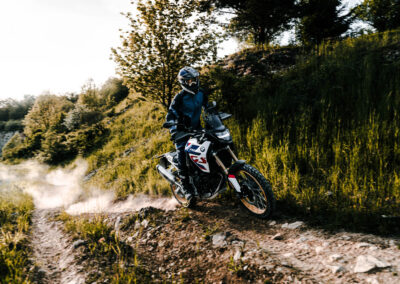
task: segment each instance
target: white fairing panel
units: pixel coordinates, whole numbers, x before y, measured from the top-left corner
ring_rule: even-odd
[[[210,173],[210,169],[209,162],[207,159],[207,154],[209,150],[211,143],[210,141],[207,141],[201,144],[199,144],[196,138],[189,139],[185,147],[185,152],[187,152],[189,156],[190,159],[196,164],[198,168],[204,172],[209,173]]]

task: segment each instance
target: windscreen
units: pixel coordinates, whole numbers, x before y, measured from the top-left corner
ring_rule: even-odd
[[[208,114],[205,120],[208,127],[216,131],[220,132],[225,130],[225,127],[222,122],[220,118],[217,114]]]

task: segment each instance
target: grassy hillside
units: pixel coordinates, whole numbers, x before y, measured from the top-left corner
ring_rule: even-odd
[[[6,193],[0,190],[0,269],[0,283],[30,283],[28,276],[28,271],[30,263],[29,256],[29,249],[27,235],[30,229],[31,220],[33,208],[33,203],[31,197],[16,191],[9,191]]]
[[[250,76],[237,77],[231,71],[219,70],[210,72],[217,90],[217,97],[221,102],[232,101],[232,94],[236,94],[236,104],[225,104],[229,110],[236,113],[236,118],[242,118],[232,123],[240,155],[256,166],[272,183],[279,200],[283,200],[305,213],[320,217],[325,223],[327,216],[332,218],[329,222],[348,225],[359,224],[371,228],[378,225],[388,225],[389,219],[381,219],[380,215],[400,215],[400,121],[399,117],[400,101],[400,31],[395,31],[334,43],[326,43],[310,54],[298,56],[296,66],[264,77]]]
[[[155,170],[156,160],[151,159],[154,156],[173,149],[173,144],[169,140],[169,134],[167,130],[160,128],[165,117],[165,113],[161,107],[156,104],[135,99],[129,98],[116,107],[115,113],[119,114],[111,118],[106,123],[110,128],[110,133],[103,147],[92,152],[87,158],[89,165],[89,171],[96,174],[89,180],[88,184],[94,186],[98,186],[116,191],[119,197],[125,197],[128,193],[142,192],[152,194],[164,194],[168,193],[169,188],[167,183],[163,180]]]
[[[257,167],[271,182],[281,206],[286,205],[285,209],[317,217],[322,222],[337,225],[360,226],[370,229],[383,230],[392,226],[393,218],[382,219],[381,215],[399,217],[400,201],[400,31],[392,31],[343,41],[323,44],[311,51],[286,48],[267,51],[263,53],[247,50],[229,58],[238,58],[239,65],[229,62],[203,70],[202,82],[215,91],[212,98],[219,102],[220,109],[234,114],[234,118],[229,122],[240,157]],[[22,142],[16,138],[10,142],[5,151],[7,157],[36,156],[52,162],[65,162],[78,154],[84,156],[89,163],[87,182],[89,186],[115,190],[121,199],[131,193],[169,194],[168,184],[156,173],[153,156],[174,149],[167,130],[161,128],[166,111],[158,105],[140,100],[136,95],[131,94],[120,103],[109,108],[98,108],[103,117],[101,121],[91,122],[93,110],[85,111],[65,100],[60,103],[60,109],[66,109],[65,115],[55,111],[50,130],[43,128],[36,130]],[[86,115],[86,124],[73,129],[66,129],[65,118],[74,114],[71,108]]]

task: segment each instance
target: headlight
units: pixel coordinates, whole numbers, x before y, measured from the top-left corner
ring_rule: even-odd
[[[220,139],[228,141],[231,140],[231,136],[229,131],[227,128],[225,131],[216,133],[216,136]]]

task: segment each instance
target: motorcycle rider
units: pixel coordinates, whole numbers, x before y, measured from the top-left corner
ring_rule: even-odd
[[[183,67],[178,74],[178,80],[183,90],[175,96],[170,106],[165,120],[179,125],[170,127],[171,139],[175,142],[175,146],[177,151],[178,171],[178,175],[182,183],[182,187],[181,192],[186,199],[189,200],[193,198],[194,190],[189,180],[188,168],[186,163],[185,148],[188,138],[179,141],[175,141],[176,135],[178,131],[182,131],[186,127],[190,127],[194,129],[201,129],[200,118],[202,107],[208,108],[208,96],[204,90],[200,88],[199,72],[191,67]],[[179,126],[184,125],[185,127]]]

